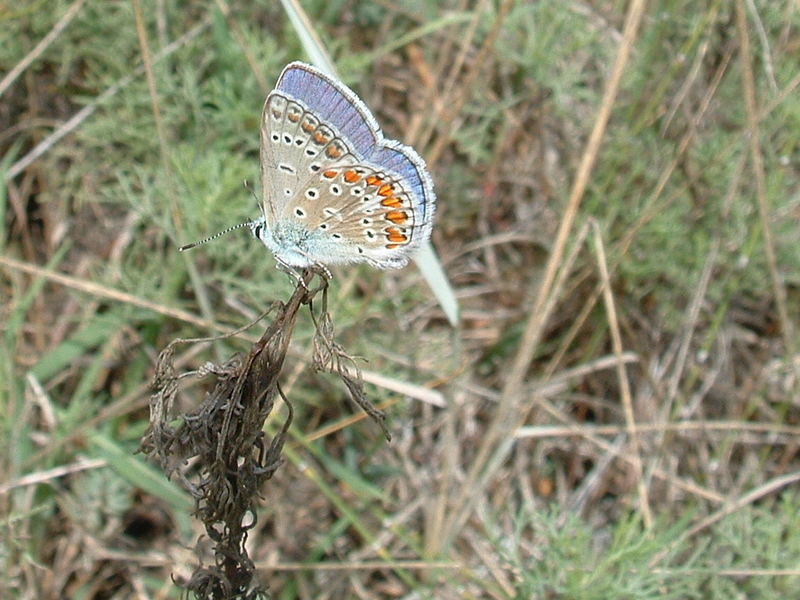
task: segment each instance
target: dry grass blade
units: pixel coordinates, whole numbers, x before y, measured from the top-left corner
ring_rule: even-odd
[[[281,0],[282,5],[305,51],[308,55],[312,63],[332,77],[338,77],[334,64],[320,38],[303,8],[297,0]]]
[[[26,56],[12,68],[0,82],[0,97],[28,67],[40,57],[53,42],[63,31],[78,13],[86,0],[75,0],[70,6],[61,18],[53,27]]]
[[[195,324],[198,328],[220,331],[225,331],[225,328],[211,321],[206,320],[186,311],[165,306],[104,285],[55,272],[5,256],[0,256],[0,265],[46,279],[72,289],[87,293],[93,296],[139,307],[189,323]]]
[[[595,250],[597,254],[597,261],[609,325],[614,353],[618,360],[616,366],[628,437],[628,442],[631,452],[634,475],[639,492],[639,503],[644,523],[649,528],[652,524],[652,513],[644,480],[639,440],[635,429],[636,423],[633,407],[630,384],[623,360],[623,349],[617,312],[612,291],[605,251],[599,229],[596,222],[592,222]]]
[[[265,94],[268,90],[267,82],[263,74],[262,66],[258,64],[256,59],[244,38],[242,30],[238,23],[230,17],[231,10],[229,4],[224,0],[214,0],[221,13],[225,16],[228,25],[239,47],[246,59],[254,78],[258,81],[259,86]]]
[[[770,223],[770,211],[767,201],[767,196],[763,157],[760,142],[760,134],[758,126],[758,109],[755,94],[755,83],[752,70],[749,37],[744,0],[736,0],[736,19],[740,42],[740,58],[742,69],[742,83],[747,119],[747,127],[759,214],[764,238],[764,248],[773,288],[774,297],[781,323],[781,330],[788,356],[794,356],[796,349],[794,327],[788,311],[786,289],[778,268],[774,240]],[[800,381],[800,372],[796,380]]]
[[[784,443],[793,444],[792,438],[800,435],[800,427],[787,425],[762,424],[739,421],[713,422],[708,421],[700,422],[680,421],[671,423],[635,423],[632,430],[638,434],[647,433],[655,433],[678,432],[682,433],[699,432],[706,433],[716,431],[727,433],[733,432],[741,434],[753,433],[762,434],[765,438],[769,437],[782,436],[786,438]],[[538,426],[520,427],[515,436],[519,438],[534,438],[572,436],[617,435],[629,430],[628,425],[580,425],[562,426]]]

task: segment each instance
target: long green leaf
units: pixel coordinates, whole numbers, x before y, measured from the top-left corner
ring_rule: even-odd
[[[430,242],[427,242],[414,258],[422,274],[452,325],[457,326],[459,319],[458,303],[452,288]],[[338,79],[334,65],[304,10],[296,0],[281,0],[282,5],[312,63],[328,74]],[[465,20],[470,15],[456,15],[425,26],[399,39],[396,44],[384,47],[379,54],[374,54],[373,58],[403,44],[407,44],[421,36],[445,26]]]

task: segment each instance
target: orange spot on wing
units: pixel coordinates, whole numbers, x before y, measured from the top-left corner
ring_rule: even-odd
[[[338,173],[337,171],[333,170],[327,170],[323,172],[323,176],[328,179],[332,179],[336,177]]]
[[[381,205],[388,207],[394,208],[398,208],[402,206],[402,201],[395,197],[391,196],[381,200]]]
[[[346,182],[351,184],[355,183],[360,180],[360,176],[356,172],[351,170],[347,170],[344,174],[344,178]]]
[[[302,128],[306,133],[310,133],[314,129],[314,125],[307,121],[302,124]]]
[[[407,219],[407,214],[402,211],[393,210],[386,213],[385,218],[395,224],[399,225],[405,223]]]
[[[378,194],[382,196],[387,197],[392,195],[393,187],[391,184],[385,184],[379,188],[378,193]]]
[[[288,120],[294,123],[298,122],[300,118],[299,114],[295,113],[288,113],[287,116]]]
[[[372,175],[371,175],[367,177],[366,181],[368,185],[373,186],[377,186],[381,184],[382,183],[382,179],[376,176]]]
[[[319,144],[324,144],[328,142],[330,138],[328,138],[321,133],[321,132],[318,131],[314,133],[313,137],[315,141]]]
[[[390,227],[386,229],[388,241],[394,243],[403,243],[408,240],[407,236],[401,233],[396,227]]]
[[[339,158],[342,154],[342,152],[336,147],[332,145],[331,145],[327,147],[326,151],[326,155],[331,158]]]

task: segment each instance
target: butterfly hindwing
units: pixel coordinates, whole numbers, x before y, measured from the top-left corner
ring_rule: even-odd
[[[410,196],[401,181],[391,175],[372,166],[342,164],[325,169],[318,180],[310,182],[305,194],[311,225],[322,228],[346,247],[344,251],[351,253],[353,260],[364,259],[378,260],[396,255],[411,242],[417,229],[417,219]]]

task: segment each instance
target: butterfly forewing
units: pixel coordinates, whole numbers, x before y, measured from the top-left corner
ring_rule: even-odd
[[[285,129],[285,113],[288,102],[284,97],[271,94],[266,99],[262,115],[260,153],[261,163],[262,207],[267,226],[271,227],[277,220],[276,210],[281,199],[280,189],[286,185],[285,178],[278,169],[278,163],[282,155],[283,147],[282,137]]]

